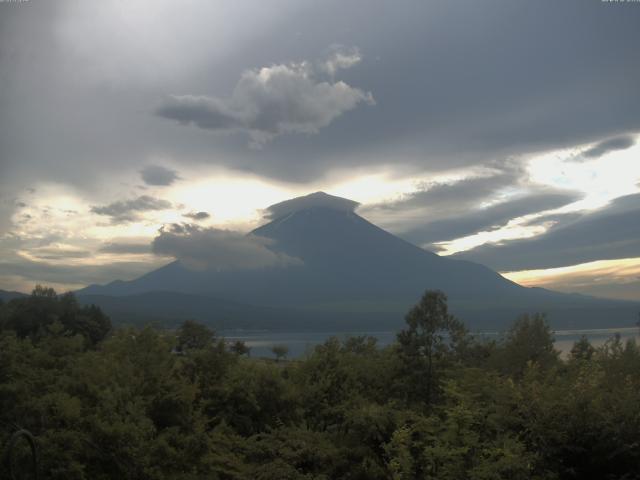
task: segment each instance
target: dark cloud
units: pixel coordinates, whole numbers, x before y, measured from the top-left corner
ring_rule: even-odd
[[[605,140],[590,148],[581,153],[581,156],[587,158],[598,158],[611,151],[624,150],[632,147],[635,143],[634,137],[628,136],[620,136],[606,140]]]
[[[362,207],[362,213],[373,213],[377,210],[395,212],[427,208],[429,212],[426,218],[432,218],[433,214],[440,215],[463,212],[483,201],[489,200],[493,197],[502,189],[515,186],[524,183],[526,179],[526,173],[523,167],[516,162],[509,161],[505,162],[494,162],[490,164],[492,172],[484,176],[468,177],[461,180],[449,183],[423,183],[418,186],[418,190],[404,196],[397,200]]]
[[[265,210],[265,217],[271,220],[283,217],[293,212],[314,207],[327,207],[336,210],[353,212],[358,206],[358,202],[335,196],[329,195],[323,192],[316,192],[305,196],[298,197],[272,205]]]
[[[484,231],[496,230],[508,224],[512,220],[527,215],[542,212],[560,207],[576,201],[581,197],[574,192],[549,191],[544,193],[536,193],[516,198],[493,205],[486,208],[472,209],[466,213],[455,217],[426,223],[403,234],[404,238],[419,245],[428,243],[455,239]]]
[[[229,98],[187,95],[171,95],[156,111],[157,115],[188,125],[193,124],[203,129],[225,133],[244,132],[249,135],[252,145],[259,147],[279,135],[290,133],[316,133],[345,112],[351,110],[361,103],[374,104],[373,96],[341,81],[331,82],[318,79],[311,62],[274,65],[244,72]],[[351,67],[361,60],[356,50],[336,51],[323,65],[332,76],[338,69]]]
[[[159,165],[148,165],[141,170],[140,173],[143,180],[147,185],[158,186],[167,186],[172,184],[180,178],[176,171]]]
[[[158,255],[174,257],[179,260],[187,267],[198,270],[207,269],[227,270],[254,269],[269,267],[284,267],[301,264],[300,260],[281,253],[277,253],[269,249],[271,240],[253,235],[247,235],[237,232],[212,228],[204,228],[191,224],[172,224],[163,228],[152,244],[153,252]]]
[[[79,1],[31,2],[28,8],[3,8],[0,32],[0,106],[0,143],[3,147],[0,182],[3,189],[23,189],[44,180],[68,184],[92,193],[110,177],[129,169],[136,172],[157,155],[187,164],[213,163],[281,180],[313,181],[338,169],[387,165],[430,171],[485,163],[491,159],[589,143],[640,130],[640,65],[637,61],[640,9],[579,0],[523,2],[488,0],[481,3],[381,2],[372,7],[366,0],[313,2],[293,0],[279,0],[277,9],[251,4],[251,20],[242,7],[231,6],[213,16],[210,2],[200,1],[165,18],[160,11],[153,24],[133,15],[121,38],[111,36],[114,27],[123,28],[119,4],[105,0],[98,15]],[[354,108],[345,116],[342,99],[331,109],[302,106],[298,99],[327,98],[293,89],[266,91],[257,79],[256,67],[266,66],[278,81],[288,74],[296,87],[300,76],[287,61],[310,62],[334,43],[359,46],[360,52],[346,51],[327,60],[323,72],[336,71],[345,86],[375,93],[376,108]],[[259,142],[285,131],[322,129],[319,135],[280,135],[260,152],[249,151],[242,138],[216,136],[191,128],[178,128],[151,115],[157,101],[173,93],[192,93],[169,101],[164,112],[176,120],[253,133]],[[330,93],[339,84],[329,77],[326,81],[310,79],[309,92],[325,82]],[[291,108],[282,108],[270,93],[282,91]],[[190,27],[178,38],[170,34],[174,22]],[[235,26],[231,29],[211,27],[210,22]],[[342,69],[361,56],[357,68]],[[260,114],[247,113],[248,104],[256,107]],[[245,90],[241,72],[249,72]]]
[[[454,257],[478,262],[501,271],[549,268],[567,266],[603,259],[612,259],[640,257],[640,194],[633,194],[616,199],[608,206],[597,211],[584,214],[578,219],[572,222],[558,224],[552,227],[544,234],[531,238],[507,241],[497,244],[486,244],[471,250],[454,255]]]
[[[139,217],[139,212],[162,210],[168,209],[172,207],[171,203],[165,200],[152,197],[147,195],[143,195],[135,199],[123,201],[114,202],[105,206],[95,206],[91,208],[91,212],[99,215],[111,217],[111,222],[115,224],[136,221]]]
[[[184,214],[182,215],[185,217],[196,221],[205,220],[211,217],[211,216],[208,212],[202,211],[198,211],[200,212],[192,212]]]
[[[482,231],[490,231],[504,226],[510,221],[516,218],[557,208],[573,202],[580,198],[580,193],[554,189],[531,183],[522,165],[512,161],[490,163],[491,168],[484,176],[470,177],[450,183],[424,183],[417,191],[390,202],[364,207],[359,211],[373,220],[377,219],[409,241],[421,245],[458,238]],[[515,187],[524,192],[505,200],[505,192],[512,191]]]

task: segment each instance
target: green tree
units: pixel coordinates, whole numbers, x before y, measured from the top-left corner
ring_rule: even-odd
[[[595,348],[591,344],[584,334],[579,340],[575,342],[570,352],[572,358],[576,360],[591,360],[595,352]]]
[[[503,348],[500,353],[501,355],[500,368],[507,373],[518,376],[523,374],[529,363],[535,363],[544,370],[558,364],[559,353],[554,347],[554,338],[553,333],[544,315],[537,313],[532,316],[525,314],[516,321],[507,332]]]
[[[94,346],[107,336],[112,327],[110,320],[96,305],[80,306],[74,294],[70,292],[59,296],[53,289],[37,285],[29,297],[13,299],[2,310],[2,328],[13,330],[21,338],[28,337],[36,341],[45,336],[55,322],[59,322],[65,331],[72,335],[79,334],[83,336],[88,346]]]
[[[179,351],[185,352],[191,350],[200,350],[212,346],[215,334],[212,330],[205,325],[192,320],[186,320],[181,326],[178,331],[177,342],[177,347]]]
[[[246,343],[240,340],[236,340],[229,348],[230,348],[231,352],[235,353],[235,354],[240,356],[245,355],[250,355],[251,348],[246,345]]]
[[[274,345],[271,349],[272,353],[276,356],[276,361],[278,361],[282,359],[287,357],[289,350],[288,346],[284,345]]]
[[[447,358],[453,359],[467,341],[468,333],[463,323],[448,313],[447,298],[442,291],[426,291],[418,304],[409,311],[405,318],[408,328],[397,334],[401,353],[406,362],[407,376],[410,380],[409,385],[414,395],[429,404],[434,400],[438,390],[439,374],[436,370],[438,364],[442,365]]]

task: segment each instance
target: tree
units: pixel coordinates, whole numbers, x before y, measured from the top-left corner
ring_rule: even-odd
[[[520,317],[512,326],[507,333],[504,345],[502,368],[511,374],[518,375],[522,374],[529,363],[534,363],[545,369],[557,364],[559,352],[555,350],[553,333],[544,315],[537,313],[532,316],[526,314]]]
[[[465,343],[467,336],[467,331],[463,324],[448,313],[447,298],[442,291],[426,291],[418,304],[409,311],[405,318],[408,328],[398,333],[398,339],[401,351],[407,365],[411,379],[410,388],[416,388],[415,393],[429,404],[432,402],[437,385],[435,365],[457,351]]]
[[[240,340],[236,340],[230,347],[230,350],[234,353],[240,356],[247,354],[249,357],[251,348],[246,345],[246,343]]]
[[[60,318],[60,305],[55,290],[38,285],[34,289],[29,297],[13,299],[7,305],[8,313],[4,327],[15,332],[21,338],[29,337],[35,339],[43,334],[47,327]]]
[[[58,299],[60,306],[60,320],[67,332],[78,333],[84,336],[89,345],[95,346],[99,342],[104,339],[111,329],[111,323],[109,318],[103,313],[99,307],[92,305],[80,307],[74,294],[69,292],[60,296]]]
[[[177,345],[178,351],[185,352],[189,350],[199,350],[204,349],[212,345],[215,334],[212,330],[205,325],[193,320],[186,320],[181,326],[178,331]]]
[[[590,360],[595,352],[595,348],[591,344],[584,334],[579,340],[575,342],[572,348],[570,353],[572,358],[578,360]]]
[[[111,329],[111,323],[109,317],[104,314],[100,308],[94,305],[80,306],[74,294],[70,292],[58,296],[53,289],[37,285],[29,297],[13,299],[3,308],[3,312],[0,316],[4,328],[15,331],[20,338],[29,337],[34,340],[38,340],[47,335],[51,327],[58,322],[62,327],[63,331],[73,335],[79,334],[83,336],[87,346],[94,346],[99,342],[104,339]]]
[[[288,346],[284,345],[274,345],[271,349],[272,353],[276,356],[276,361],[278,361],[283,358],[286,358],[289,352],[289,350]]]

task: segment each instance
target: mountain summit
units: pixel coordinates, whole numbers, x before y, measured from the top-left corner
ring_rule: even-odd
[[[267,217],[272,220],[284,217],[293,213],[312,208],[327,208],[339,211],[348,212],[354,212],[360,203],[347,199],[327,194],[321,191],[284,201],[273,205],[266,209]]]
[[[91,301],[102,303],[95,297],[142,295],[151,303],[155,292],[173,292],[183,305],[178,309],[182,315],[212,320],[216,320],[216,302],[208,311],[202,307],[202,299],[214,299],[225,304],[226,325],[247,325],[247,315],[255,317],[260,308],[288,321],[289,327],[321,329],[341,327],[345,329],[363,328],[371,330],[396,327],[402,323],[403,315],[427,288],[443,290],[449,297],[451,309],[473,328],[499,328],[526,312],[537,311],[548,312],[553,325],[567,327],[602,325],[604,320],[610,325],[631,324],[635,315],[636,304],[558,293],[536,288],[526,288],[508,280],[487,267],[471,262],[442,257],[411,244],[374,225],[355,213],[357,202],[319,192],[267,207],[266,216],[270,221],[249,234],[266,239],[264,243],[270,250],[301,260],[290,265],[220,271],[220,269],[192,270],[178,260],[130,282],[117,282],[104,286],[91,286],[78,293],[92,296]],[[235,321],[227,304],[251,306],[250,310],[237,309]],[[270,323],[258,318],[250,326],[270,327]],[[192,309],[190,302],[201,306]]]

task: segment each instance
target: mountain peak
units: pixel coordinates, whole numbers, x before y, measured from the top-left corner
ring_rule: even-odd
[[[266,210],[266,218],[273,220],[286,216],[292,213],[317,207],[328,208],[334,210],[345,212],[353,212],[360,204],[352,200],[327,194],[327,193],[320,191],[298,197],[269,206]]]

